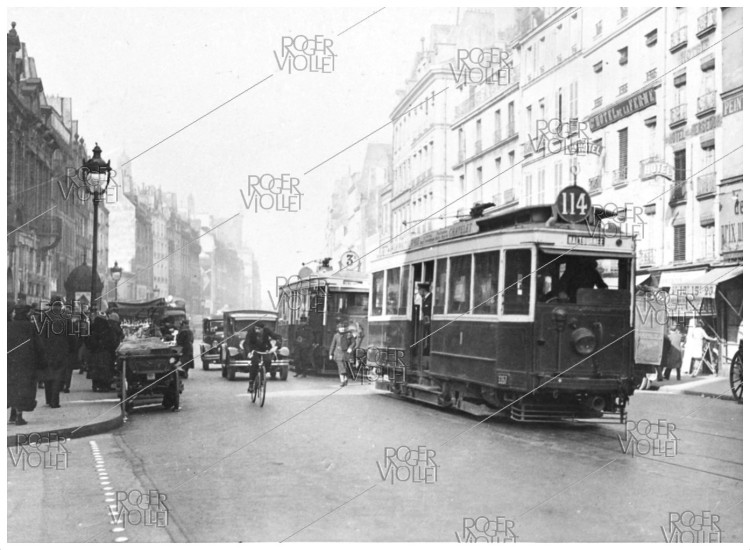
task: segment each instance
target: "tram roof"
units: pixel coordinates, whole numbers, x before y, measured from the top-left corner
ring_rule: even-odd
[[[479,217],[461,221],[449,226],[420,235],[411,239],[408,247],[377,259],[377,263],[391,256],[400,256],[458,242],[463,242],[489,234],[503,233],[544,232],[550,234],[567,235],[566,242],[547,242],[546,238],[535,243],[543,249],[552,251],[562,249],[575,250],[575,254],[599,254],[607,256],[632,256],[634,252],[631,246],[622,246],[625,240],[633,240],[633,235],[619,235],[615,237],[596,237],[590,236],[596,227],[596,221],[617,216],[617,212],[594,206],[593,213],[594,222],[569,223],[559,219],[552,204],[520,207],[490,213]],[[512,244],[531,244],[527,238],[522,242]],[[588,236],[592,241],[585,241]],[[620,244],[616,244],[616,240],[620,240]],[[576,243],[571,243],[572,238]]]
[[[325,283],[330,288],[343,291],[360,291],[369,292],[368,275],[365,273],[356,271],[340,270],[331,272],[314,272],[305,277],[289,281],[285,284],[279,286],[279,288],[288,288],[293,290],[303,288],[307,288]]]

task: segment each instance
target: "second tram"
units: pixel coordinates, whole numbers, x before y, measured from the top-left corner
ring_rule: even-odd
[[[367,341],[367,314],[369,291],[366,281],[366,274],[353,271],[311,273],[296,281],[278,287],[279,332],[289,347],[297,370],[301,361],[306,361],[311,372],[318,374],[334,374],[338,372],[335,362],[329,359],[329,346],[339,323],[344,323],[355,338],[357,348]]]

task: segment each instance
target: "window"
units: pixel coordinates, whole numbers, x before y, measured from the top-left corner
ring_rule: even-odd
[[[558,89],[557,98],[557,119],[561,121],[562,121],[563,117],[563,109],[562,107],[563,103],[562,88]]]
[[[465,156],[465,137],[464,133],[463,128],[459,128],[458,132],[459,150],[459,162],[464,160]]]
[[[619,131],[618,130],[619,151],[619,175],[620,179],[627,179],[628,159],[628,129],[626,128]]]
[[[652,30],[652,31],[645,35],[647,47],[651,47],[657,44],[657,29]]]
[[[464,313],[469,310],[470,296],[471,256],[472,255],[467,255],[450,258],[450,284],[448,298],[448,313]]]
[[[525,201],[527,205],[531,204],[532,196],[532,176],[528,173],[525,177]]]
[[[514,106],[514,102],[509,102],[508,107],[508,135],[511,136],[515,134],[515,121]]]
[[[578,109],[577,111],[578,103],[578,85],[577,81],[570,84],[570,103],[569,118],[573,119],[577,119],[578,115]]]
[[[527,249],[506,250],[504,266],[505,272],[503,287],[502,308],[502,315],[527,315],[529,311],[530,300],[531,268],[531,250]]]
[[[683,148],[683,150],[675,151],[674,155],[675,177],[675,182],[681,182],[685,180],[686,176],[686,152]]]
[[[444,313],[446,300],[447,278],[447,259],[444,258],[437,261],[437,268],[435,282],[435,298],[433,304],[433,314],[440,314]]]
[[[603,67],[603,63],[604,62],[600,61],[595,64],[594,63],[593,69],[595,73],[601,73]]]
[[[399,290],[400,282],[400,269],[398,268],[387,269],[387,278],[386,311],[386,315],[393,315],[398,314],[399,306],[399,298],[400,294]]]
[[[501,157],[497,157],[495,160],[495,171],[498,176],[498,178],[501,172]]]
[[[501,125],[501,110],[497,109],[495,112],[495,142],[499,142],[502,138]]]
[[[555,165],[554,170],[554,187],[555,191],[554,192],[556,197],[562,189],[563,169],[563,165],[562,161],[558,161]]]
[[[533,131],[534,124],[533,126],[532,105],[528,105],[526,109],[526,115],[527,121],[526,119],[527,127],[529,132]]]
[[[537,198],[536,200],[537,204],[544,204],[544,195],[545,173],[543,169],[538,172],[537,193]]]
[[[686,237],[685,225],[674,226],[674,261],[684,261],[686,257],[686,245],[685,241]]]
[[[600,19],[595,25],[595,35],[593,36],[597,37],[601,35],[602,33],[602,22]]]
[[[620,55],[619,62],[620,65],[626,65],[628,62],[628,48],[626,47],[619,50],[617,51]]]
[[[627,17],[628,13],[628,8],[626,7],[620,7],[620,20],[621,20]]]
[[[483,172],[482,167],[477,167],[476,170],[476,182],[477,187],[478,187],[482,186],[483,182]]]
[[[459,186],[461,195],[465,194],[465,179],[464,175],[460,175],[459,178]]]
[[[384,273],[381,271],[373,274],[372,299],[372,315],[383,315],[383,305]]]
[[[499,272],[499,251],[474,254],[475,265],[474,272],[474,305],[473,314],[497,314],[497,300]]]

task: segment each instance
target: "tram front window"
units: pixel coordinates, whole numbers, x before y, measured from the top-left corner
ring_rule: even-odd
[[[328,310],[331,313],[340,313],[350,315],[363,315],[367,313],[368,294],[361,292],[334,292],[329,295]]]
[[[591,256],[579,256],[542,253],[539,257],[538,265],[542,266],[537,273],[537,302],[563,302],[578,303],[580,299],[579,291],[583,289],[590,295],[589,290],[616,290],[627,291],[629,280],[629,259],[615,259],[599,258]]]

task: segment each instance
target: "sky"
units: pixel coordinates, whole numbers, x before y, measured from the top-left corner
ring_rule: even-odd
[[[210,213],[219,221],[240,213],[244,219],[244,239],[256,253],[262,276],[262,296],[274,291],[275,277],[298,273],[301,262],[327,255],[324,240],[325,219],[335,179],[361,168],[366,143],[390,143],[393,130],[390,126],[307,174],[303,174],[389,121],[397,101],[396,90],[404,87],[423,37],[429,39],[429,25],[454,23],[457,8],[387,8],[349,29],[378,8],[81,8],[8,8],[7,29],[14,20],[19,37],[33,57],[46,94],[72,98],[73,115],[90,151],[96,141],[116,168],[127,156],[135,182],[161,186],[163,190],[194,195],[197,211]],[[248,176],[267,174],[298,176],[303,197],[298,212],[247,211],[240,189],[248,193]],[[282,38],[300,35],[333,39],[334,71],[326,73],[280,71],[274,53],[281,55]],[[204,117],[154,148],[150,148],[200,117]],[[255,84],[254,88],[215,109]]]

